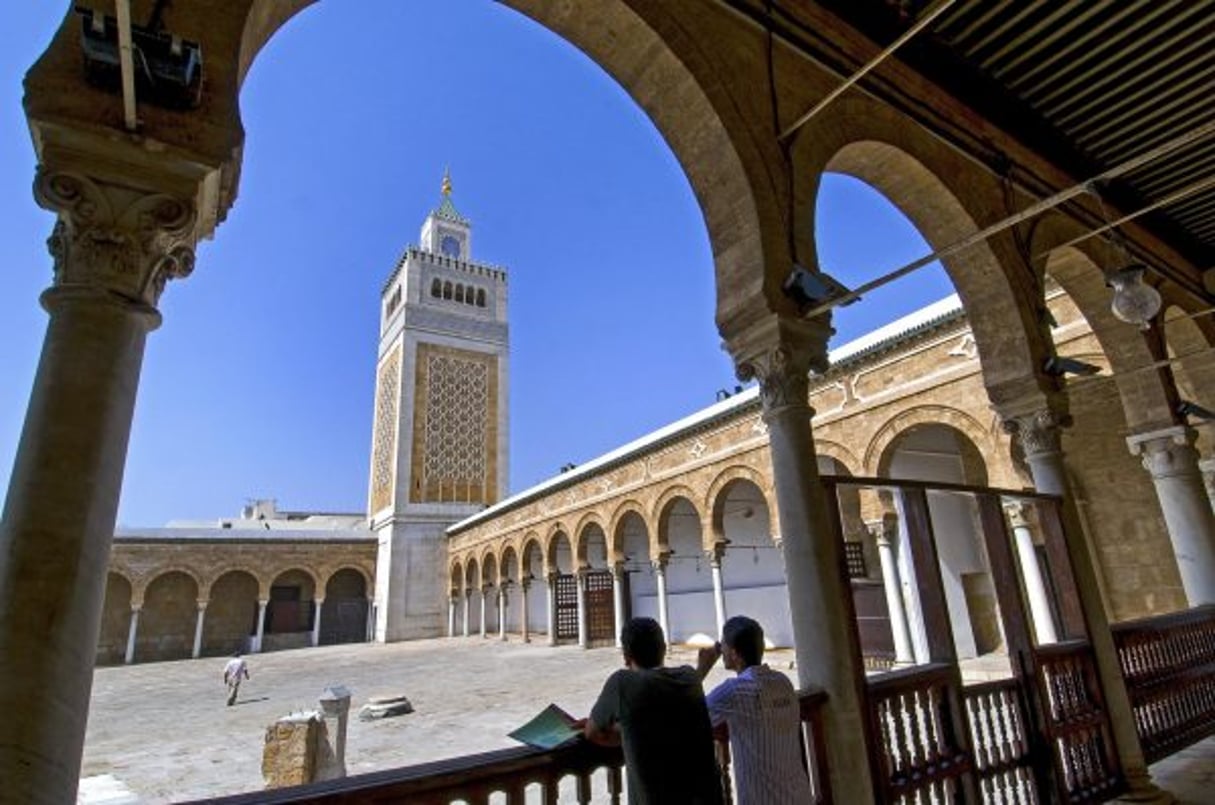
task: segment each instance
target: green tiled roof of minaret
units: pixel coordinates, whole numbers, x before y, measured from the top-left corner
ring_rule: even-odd
[[[439,218],[466,225],[470,225],[470,221],[464,218],[456,209],[451,199],[452,185],[449,170],[445,169],[442,184],[442,199],[438,208],[433,211],[434,215]]]

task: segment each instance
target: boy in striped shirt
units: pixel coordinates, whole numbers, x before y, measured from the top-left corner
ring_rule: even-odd
[[[738,805],[790,805],[813,802],[800,739],[800,709],[797,695],[789,678],[763,664],[764,640],[762,626],[751,618],[736,615],[725,622],[720,644],[699,650],[697,670],[703,680],[720,656],[725,667],[736,672],[736,676],[718,685],[705,699],[714,728],[724,723],[728,728]]]

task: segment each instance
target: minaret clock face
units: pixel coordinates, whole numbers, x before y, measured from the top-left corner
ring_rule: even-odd
[[[441,237],[440,244],[440,249],[443,255],[454,258],[459,258],[461,254],[461,244],[459,238],[453,235],[446,234]]]

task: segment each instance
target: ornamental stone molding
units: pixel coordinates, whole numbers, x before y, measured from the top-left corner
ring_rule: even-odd
[[[194,266],[194,241],[197,215],[192,202],[163,193],[148,192],[94,180],[78,173],[39,168],[34,183],[34,197],[40,206],[58,214],[58,220],[47,243],[54,260],[54,288],[91,288],[155,308],[168,280],[189,276]]]
[[[1072,423],[1071,417],[1048,408],[1044,408],[1028,413],[1009,417],[1002,420],[1002,426],[1005,432],[1017,439],[1021,446],[1027,459],[1043,455],[1061,453],[1061,431]]]
[[[1198,466],[1198,452],[1193,446],[1197,438],[1197,432],[1188,426],[1175,426],[1168,428],[1127,437],[1128,447],[1132,455],[1140,457],[1143,467],[1155,478],[1165,478],[1195,474]]]

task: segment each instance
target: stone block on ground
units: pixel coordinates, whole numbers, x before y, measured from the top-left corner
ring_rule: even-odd
[[[413,707],[407,697],[401,696],[381,696],[371,697],[368,701],[359,711],[359,719],[364,721],[373,720],[407,714],[413,712]]]

